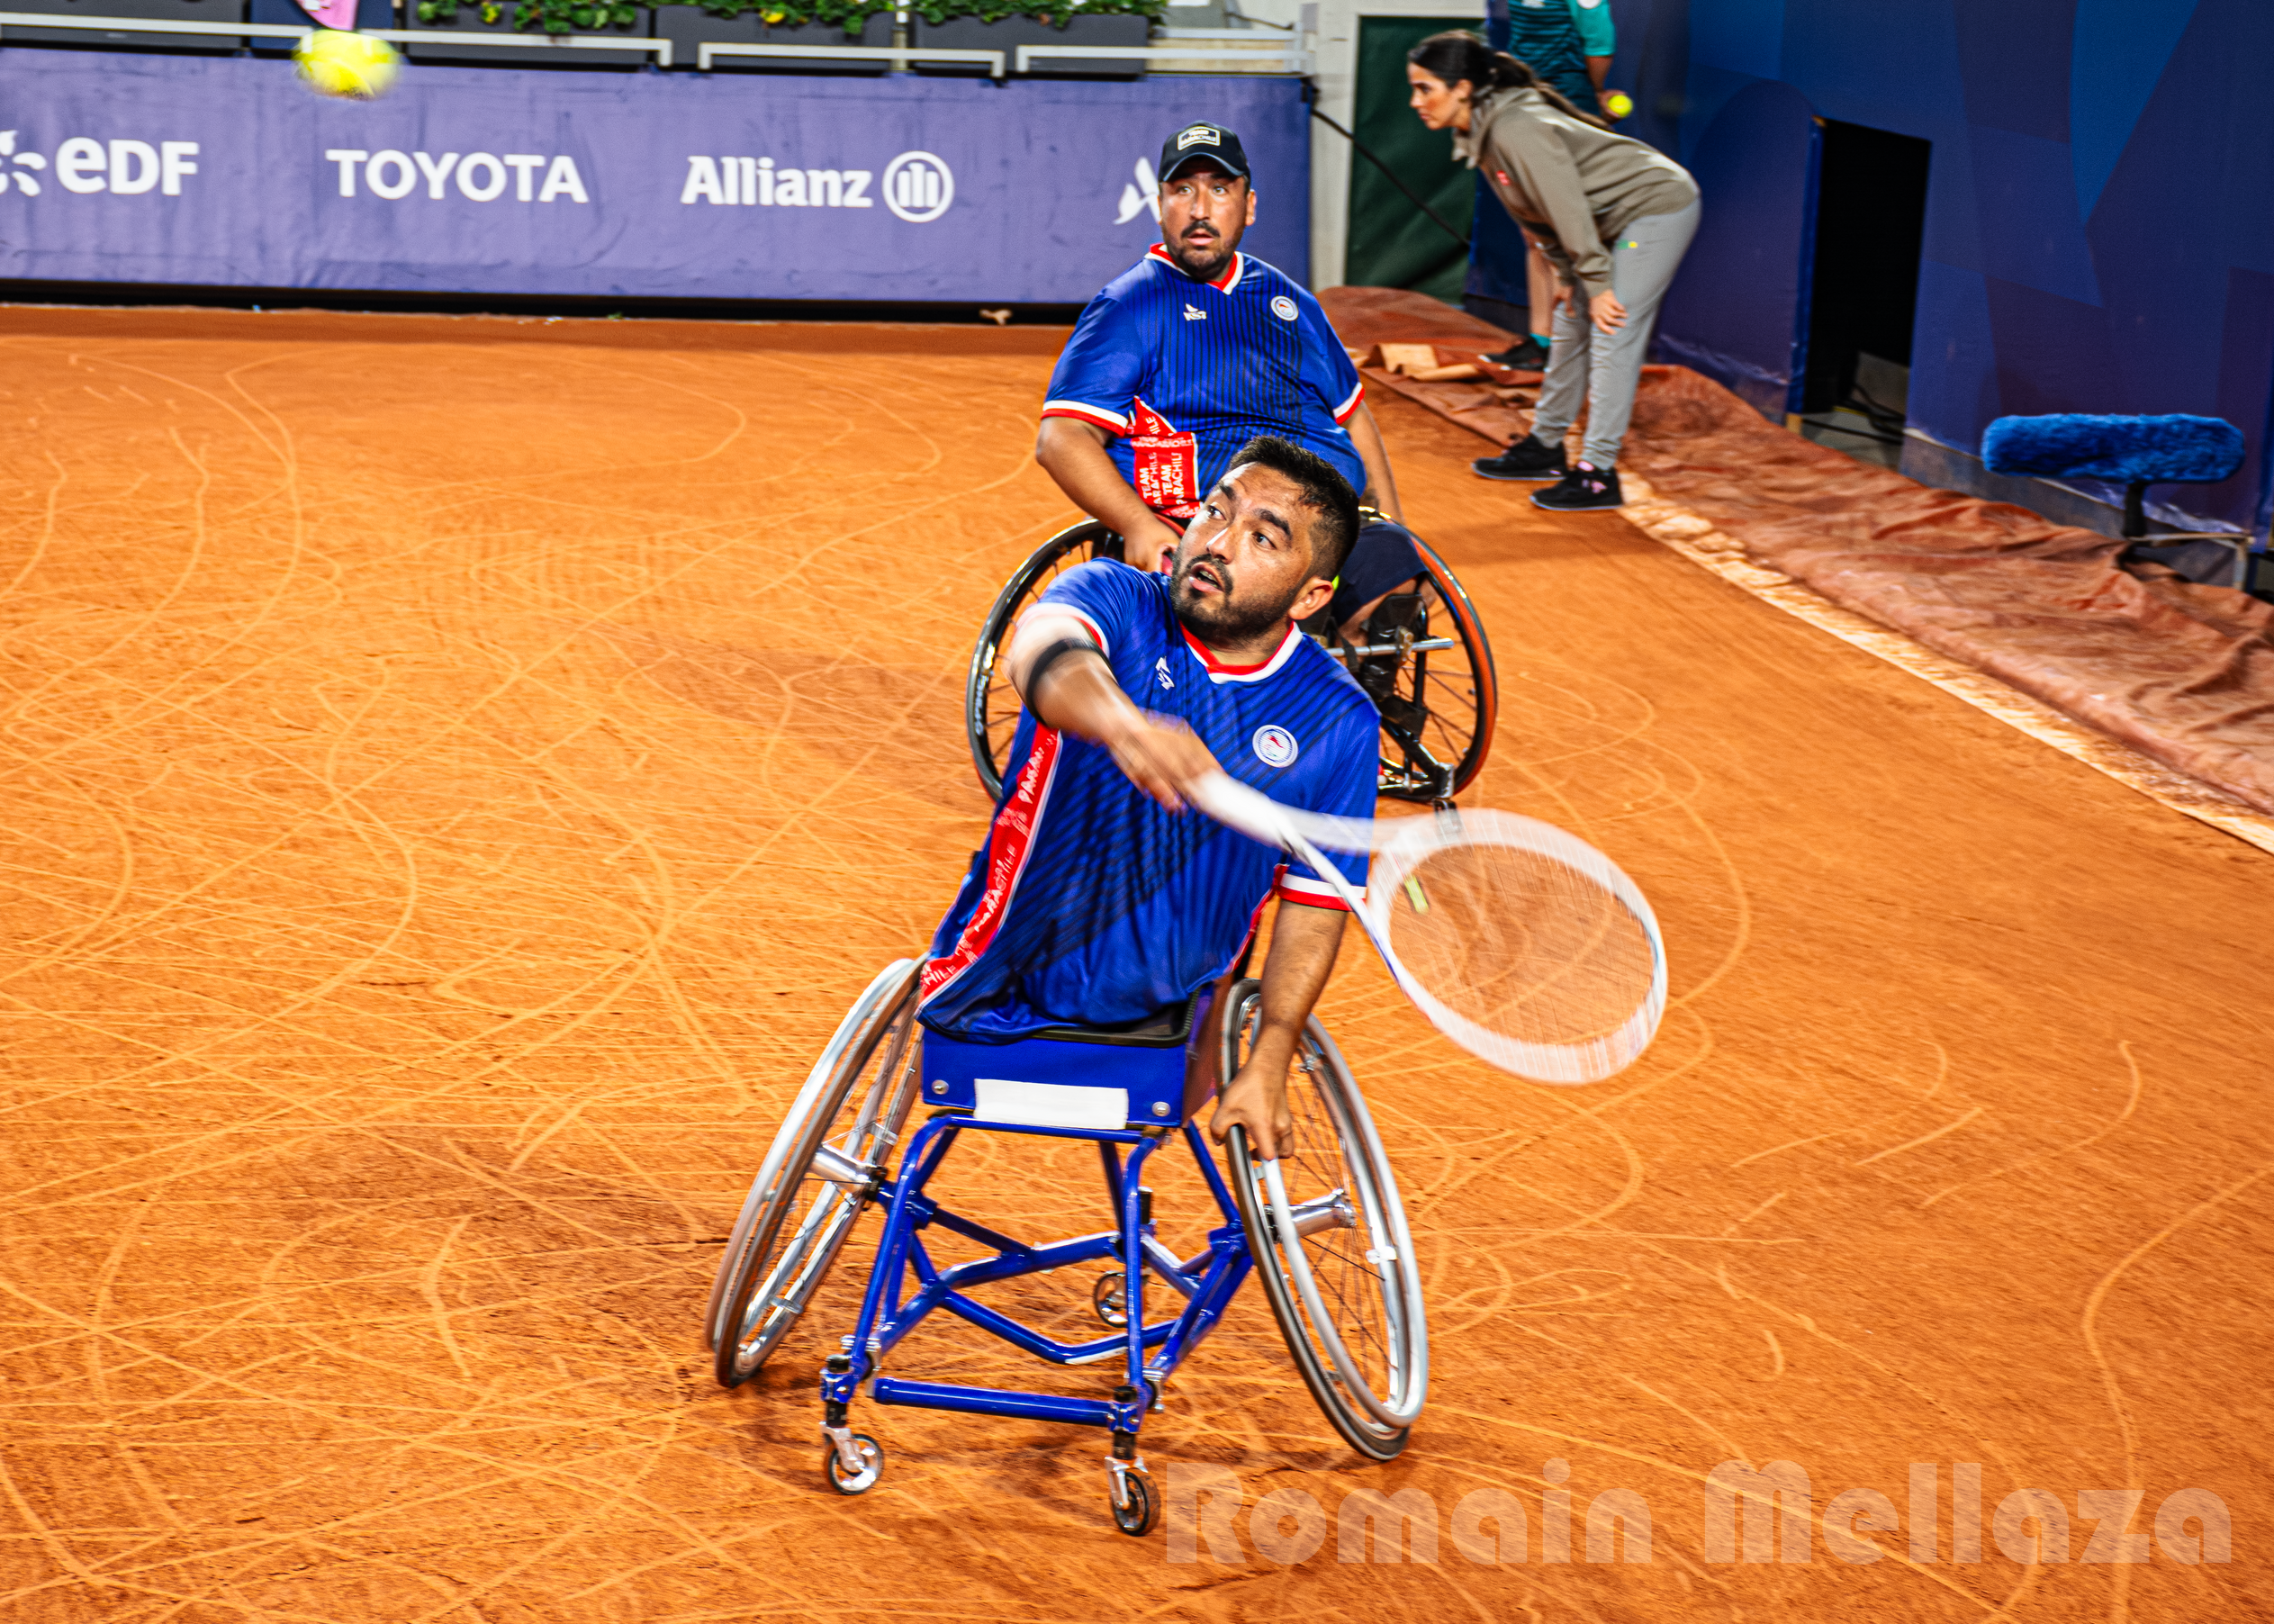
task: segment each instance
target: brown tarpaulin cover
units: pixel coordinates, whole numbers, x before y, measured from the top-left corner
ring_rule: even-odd
[[[2274,606],[2232,590],[2195,584],[2157,566],[2118,567],[2122,541],[2054,523],[2019,507],[1936,489],[1814,444],[1764,420],[1728,391],[1684,367],[1647,367],[1622,464],[1743,544],[1754,559],[1947,655],[1972,664],[2174,768],[2274,814]],[[1453,351],[1502,347],[1509,336],[1452,308],[1401,290],[1338,288],[1322,296],[1343,339],[1355,348],[1386,342],[1428,342]],[[1416,383],[1368,368],[1368,378],[1496,441],[1530,420],[1478,384]]]

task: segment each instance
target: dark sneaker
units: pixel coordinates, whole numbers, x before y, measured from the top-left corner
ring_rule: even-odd
[[[1574,465],[1561,483],[1547,490],[1532,492],[1531,500],[1535,506],[1548,510],[1570,512],[1617,509],[1624,504],[1617,470],[1598,470],[1583,462]]]
[[[1549,350],[1530,335],[1525,335],[1515,344],[1502,352],[1483,354],[1482,359],[1517,370],[1541,371],[1547,366]]]
[[[1471,468],[1481,476],[1494,480],[1553,482],[1568,478],[1564,449],[1560,444],[1551,447],[1530,435],[1516,440],[1498,456],[1473,460]]]

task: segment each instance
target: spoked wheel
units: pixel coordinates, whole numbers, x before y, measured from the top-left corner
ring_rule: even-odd
[[[1001,798],[1003,770],[1023,708],[1018,695],[998,666],[998,656],[1021,616],[1060,574],[1096,558],[1123,559],[1123,537],[1100,522],[1087,519],[1046,540],[1016,571],[997,597],[984,623],[967,675],[967,733],[977,773],[990,798]]]
[[[1301,1038],[1287,1091],[1294,1128],[1275,1162],[1256,1162],[1248,1153],[1244,1131],[1233,1130],[1230,1171],[1260,1280],[1294,1360],[1322,1412],[1352,1447],[1375,1460],[1387,1460],[1403,1449],[1425,1397],[1428,1371],[1427,1331],[1419,1271],[1391,1168],[1356,1084],[1333,1042],[1313,1018]],[[1234,1077],[1250,1047],[1260,1006],[1259,984],[1250,979],[1234,985],[1227,1003],[1222,1077]]]
[[[779,1128],[727,1243],[705,1314],[705,1330],[718,1383],[732,1387],[753,1376],[806,1309],[874,1194],[913,1099],[918,1059],[914,1030],[919,961],[898,961],[880,974],[848,1012]]]
[[[1496,680],[1489,642],[1464,588],[1430,546],[1415,536],[1412,541],[1426,568],[1415,589],[1390,594],[1370,614],[1358,644],[1328,645],[1375,701],[1382,721],[1378,795],[1417,802],[1449,798],[1467,789],[1481,771],[1492,743],[1497,711]]]
[[[1418,802],[1448,798],[1466,789],[1484,764],[1496,721],[1497,696],[1491,647],[1475,609],[1457,578],[1426,543],[1413,537],[1426,571],[1416,589],[1390,595],[1371,614],[1358,644],[1329,647],[1373,698],[1382,716],[1379,795]],[[966,676],[967,735],[978,775],[989,798],[1000,799],[1003,770],[1023,710],[1018,696],[999,667],[999,655],[1019,618],[1061,573],[1096,558],[1122,558],[1123,538],[1099,522],[1086,519],[1046,541],[1013,574],[987,616]]]

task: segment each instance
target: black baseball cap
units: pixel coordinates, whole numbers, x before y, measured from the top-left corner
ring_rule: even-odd
[[[1211,123],[1193,123],[1169,136],[1164,142],[1157,177],[1165,185],[1181,166],[1204,158],[1234,178],[1250,178],[1250,168],[1239,137],[1228,129]]]

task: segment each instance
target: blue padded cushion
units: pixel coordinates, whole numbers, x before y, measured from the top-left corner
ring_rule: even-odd
[[[2232,476],[2245,456],[2242,432],[2222,419],[2187,415],[2133,416],[2053,415],[1998,418],[1985,429],[1981,450],[1984,467],[1999,474],[2095,478],[2121,483],[2215,483]]]

